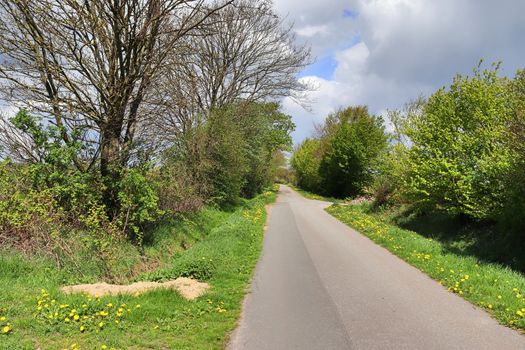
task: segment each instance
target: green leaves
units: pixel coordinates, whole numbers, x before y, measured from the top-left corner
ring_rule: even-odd
[[[321,140],[316,139],[306,139],[299,145],[293,154],[291,160],[291,164],[296,174],[297,185],[306,190],[313,191],[320,191],[321,178],[319,174],[319,170],[321,159],[323,153]]]
[[[511,114],[511,107],[507,79],[497,78],[497,68],[483,71],[476,70],[473,77],[457,76],[448,90],[442,89],[431,96],[422,114],[413,117],[406,129],[406,133],[412,143],[408,158],[409,175],[404,184],[411,198],[422,205],[429,205],[443,208],[454,213],[461,213],[477,219],[492,218],[500,209],[503,201],[505,177],[509,170],[512,153],[504,144],[506,127]]]
[[[387,143],[387,137],[384,131],[383,122],[381,118],[369,115],[366,107],[358,106],[345,109],[329,116],[319,131],[320,137],[316,139],[307,139],[299,146],[292,157],[292,166],[296,172],[298,185],[304,189],[340,198],[355,196],[362,193],[371,180],[377,164],[377,158],[385,148]]]
[[[370,182],[376,165],[375,161],[386,146],[387,140],[381,118],[369,115],[367,110],[361,111],[357,108],[349,108],[340,112],[339,120],[333,136],[329,136],[328,146],[320,165],[320,173],[322,180],[322,185],[326,194],[337,197],[353,197],[363,193],[364,189]]]

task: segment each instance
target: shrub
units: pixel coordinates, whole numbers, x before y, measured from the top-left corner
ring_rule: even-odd
[[[118,226],[125,232],[129,232],[134,240],[141,246],[143,239],[143,231],[147,225],[156,222],[163,213],[158,207],[158,203],[159,199],[150,178],[146,177],[145,170],[131,168],[126,170],[121,179],[118,195],[120,206],[117,218]]]

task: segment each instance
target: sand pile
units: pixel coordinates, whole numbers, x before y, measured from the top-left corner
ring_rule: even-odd
[[[96,297],[101,297],[107,295],[130,294],[140,294],[153,289],[162,288],[167,288],[176,290],[185,298],[189,300],[193,300],[201,296],[209,289],[209,285],[206,283],[200,282],[190,278],[181,277],[174,280],[162,283],[154,282],[139,282],[128,285],[116,285],[104,283],[86,284],[71,286],[66,286],[61,288],[62,291],[68,294],[77,293],[84,293]]]

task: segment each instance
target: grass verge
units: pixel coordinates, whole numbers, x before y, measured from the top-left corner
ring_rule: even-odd
[[[174,278],[181,276],[191,276],[208,282],[212,287],[205,296],[193,301],[187,301],[173,290],[157,290],[137,296],[106,297],[98,299],[80,295],[66,295],[60,292],[60,286],[79,280],[77,276],[64,269],[57,269],[52,261],[44,259],[28,259],[12,252],[0,251],[0,340],[0,349],[170,349],[222,349],[240,314],[241,303],[261,250],[264,224],[266,219],[265,205],[275,200],[275,192],[266,192],[265,194],[245,202],[234,211],[228,213],[210,209],[200,214],[196,220],[185,220],[160,228],[164,233],[155,236],[157,241],[151,243],[146,252],[149,257],[162,261],[169,258],[169,262],[154,271],[146,271],[134,280],[158,280]],[[177,250],[171,245],[170,240],[176,241],[177,245],[185,240],[194,242],[188,250]],[[162,249],[165,244],[175,251],[167,252]],[[97,276],[87,276],[80,279],[93,278]]]
[[[329,213],[344,223],[354,228],[378,244],[384,247],[405,261],[421,270],[444,286],[447,290],[460,296],[486,310],[501,323],[520,330],[525,330],[525,276],[503,265],[486,262],[472,255],[462,254],[460,250],[453,251],[448,248],[446,243],[431,237],[426,237],[413,231],[401,228],[388,222],[378,215],[367,213],[365,205],[353,206],[339,206],[335,205],[326,209]]]

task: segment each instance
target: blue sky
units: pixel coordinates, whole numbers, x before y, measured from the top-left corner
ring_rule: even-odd
[[[299,41],[310,45],[316,61],[299,74],[299,78],[312,84],[317,89],[309,94],[311,110],[306,110],[289,99],[283,101],[284,110],[293,116],[297,128],[293,135],[295,144],[312,134],[314,123],[319,123],[331,112],[344,106],[360,104],[368,105],[371,113],[382,114],[388,109],[400,108],[407,102],[422,94],[427,96],[439,88],[449,84],[456,73],[470,74],[481,58],[486,62],[503,61],[502,74],[513,75],[518,68],[525,68],[525,46],[522,41],[525,36],[525,21],[521,18],[525,10],[525,0],[440,0],[274,0],[277,12],[293,23]]]

